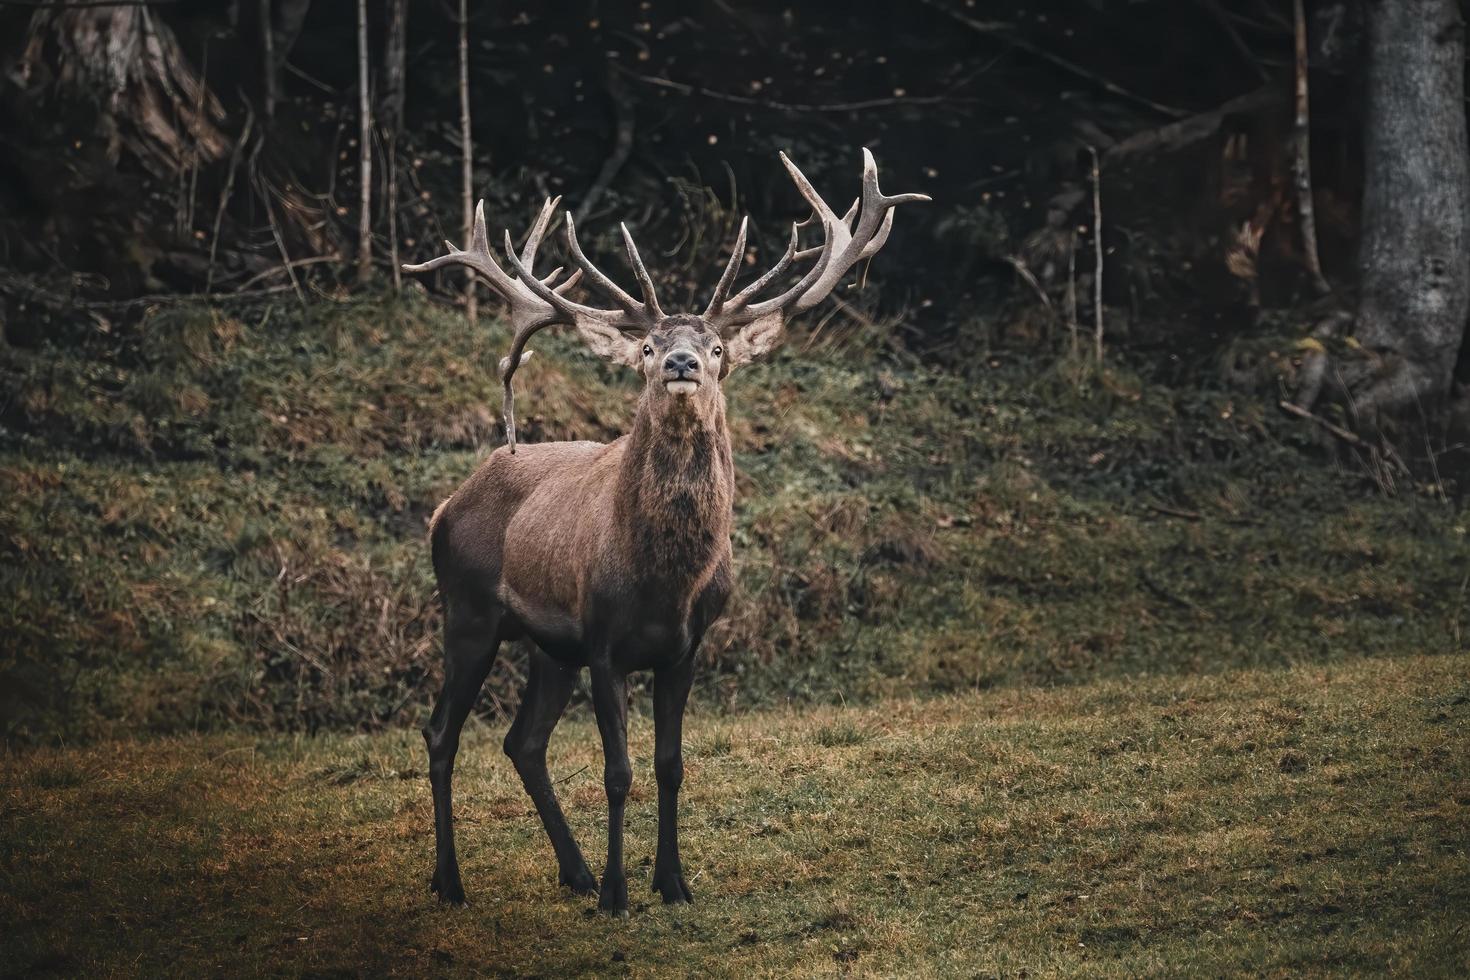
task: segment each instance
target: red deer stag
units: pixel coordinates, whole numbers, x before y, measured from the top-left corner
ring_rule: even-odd
[[[507,447],[496,450],[435,513],[430,530],[434,568],[445,609],[443,688],[425,730],[435,815],[437,861],[430,888],[445,902],[465,901],[452,830],[451,780],[461,729],[502,642],[527,636],[532,642],[527,689],[503,744],[537,810],[558,860],[560,883],[586,895],[598,889],[600,909],[625,914],[628,903],[623,854],[624,809],[632,778],[626,740],[626,677],[634,670],[654,670],[655,754],[659,825],[652,886],[668,904],[692,900],[679,857],[676,798],[682,781],[681,728],[698,645],[724,606],[731,586],[731,533],[734,472],[721,383],[732,369],[770,352],[782,337],[786,319],[821,302],[855,263],[876,253],[888,237],[896,204],[929,199],[924,194],[883,195],[872,155],[865,150],[862,196],[842,218],[835,214],[783,153],[782,161],[826,234],[821,246],[798,251],[798,228],[776,266],[731,296],[745,253],[745,222],[708,306],[702,314],[665,314],[626,226],[622,230],[628,260],[642,290],[641,302],[616,285],[584,256],[568,213],[566,246],[581,271],[555,285],[560,269],[538,280],[531,269],[558,202],[547,200],[518,255],[506,232],[507,273],[488,249],[481,202],[470,246],[405,269],[418,273],[460,263],[484,278],[506,304],[514,336],[509,356],[499,365],[507,394]],[[631,432],[609,443],[563,442],[515,447],[509,383],[532,333],[552,324],[570,325],[596,355],[641,372],[645,384]],[[609,809],[608,854],[600,890],[565,820],[546,767],[547,743],[571,696],[577,671],[590,668],[591,690],[605,757],[604,780]],[[582,273],[611,300],[611,309],[582,305],[565,297]],[[794,286],[767,300],[755,298],[801,259],[816,261]]]

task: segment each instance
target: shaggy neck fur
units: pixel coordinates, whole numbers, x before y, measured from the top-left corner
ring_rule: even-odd
[[[645,390],[639,406],[619,480],[618,503],[623,526],[630,529],[635,569],[680,593],[701,587],[727,546],[732,519],[733,491],[733,463],[726,425],[723,396],[717,391],[707,400],[698,396],[674,397]]]

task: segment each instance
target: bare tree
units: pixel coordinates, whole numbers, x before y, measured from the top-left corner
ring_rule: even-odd
[[[405,95],[405,61],[408,0],[389,0],[389,18],[385,49],[381,117],[387,169],[386,207],[387,211],[390,257],[394,290],[398,291],[401,286],[397,221],[398,194],[396,152],[399,135],[402,129]]]
[[[280,98],[281,86],[280,77],[289,55],[301,33],[311,0],[259,0],[259,16],[262,50],[264,82],[264,109],[267,125],[273,122],[276,105]]]
[[[1334,375],[1326,351],[1315,353],[1305,362],[1298,404],[1309,407],[1328,378],[1340,377],[1359,417],[1369,421],[1448,394],[1470,307],[1470,169],[1464,101],[1464,25],[1457,0],[1399,0],[1368,5],[1368,64],[1365,112],[1365,186],[1359,259],[1361,282],[1354,333],[1362,354],[1351,355]]]
[[[1318,249],[1310,161],[1310,120],[1308,74],[1309,67],[1306,20],[1303,0],[1294,0],[1295,72],[1295,129],[1294,140],[1296,188],[1305,263],[1316,291],[1324,295],[1332,291],[1322,272]]]
[[[473,234],[474,221],[473,206],[473,146],[469,94],[469,68],[468,17],[467,0],[459,0],[459,89],[461,116],[462,167],[462,199],[464,223],[464,240],[469,241]],[[477,321],[477,301],[474,272],[468,271],[465,291],[466,313],[470,324]]]
[[[359,111],[360,119],[360,212],[357,275],[359,282],[366,282],[371,276],[371,202],[372,168],[371,148],[372,140],[372,111],[369,87],[368,25],[366,0],[358,0],[357,6]]]
[[[264,79],[264,112],[267,128],[274,124],[275,107],[278,96],[278,76],[277,59],[274,49],[274,32],[271,0],[259,0],[259,13]]]

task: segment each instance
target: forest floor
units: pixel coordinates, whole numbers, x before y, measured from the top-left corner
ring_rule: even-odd
[[[502,725],[471,722],[460,758],[456,797],[468,909],[438,907],[425,886],[432,862],[432,818],[421,740],[409,730],[358,736],[184,736],[33,750],[0,759],[0,906],[6,974],[239,975],[486,974],[521,975],[1100,975],[1343,974],[1464,975],[1470,968],[1470,655],[1404,656],[1317,664],[876,701],[862,706],[694,715],[688,726],[682,838],[696,905],[665,908],[647,890],[656,826],[649,717],[631,717],[636,779],[628,815],[631,917],[613,920],[556,887],[551,851],[499,743]],[[552,742],[551,770],[595,870],[606,819],[594,725],[579,705]]]

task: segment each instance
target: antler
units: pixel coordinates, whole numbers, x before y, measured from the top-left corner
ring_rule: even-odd
[[[812,207],[812,216],[803,224],[819,221],[824,229],[823,245],[798,251],[799,225],[793,225],[791,244],[775,267],[727,302],[725,297],[733,283],[744,252],[746,225],[742,222],[733,253],[704,317],[724,337],[738,327],[777,313],[783,318],[810,309],[827,297],[852,266],[876,253],[886,242],[892,227],[893,209],[901,203],[932,200],[927,194],[913,193],[885,196],[879,188],[876,164],[870,151],[864,148],[863,194],[840,219],[819,195],[798,167],[782,151],[780,158],[804,199]],[[778,296],[759,302],[751,302],[752,298],[788,268],[793,261],[808,258],[816,254],[817,262],[796,284]]]
[[[570,324],[595,352],[616,359],[629,357],[622,332],[646,333],[665,318],[651,279],[626,225],[620,225],[627,257],[644,297],[640,303],[589,261],[578,241],[571,213],[566,214],[568,252],[580,269],[558,284],[561,267],[539,279],[532,271],[536,254],[559,204],[560,197],[546,200],[518,254],[507,229],[503,249],[512,273],[507,273],[489,250],[482,201],[477,205],[470,246],[464,251],[446,241],[447,253],[421,264],[403,266],[408,272],[427,272],[452,264],[464,265],[483,277],[506,304],[513,335],[510,353],[498,364],[504,388],[504,414],[508,443],[513,453],[516,445],[512,380],[517,367],[531,354],[524,346],[537,331],[554,324]],[[820,222],[825,234],[822,245],[799,251],[799,224],[793,224],[788,247],[776,265],[736,294],[729,296],[744,258],[748,222],[742,221],[732,253],[703,317],[707,324],[728,340],[738,328],[762,321],[752,329],[760,337],[743,344],[748,356],[770,348],[778,340],[787,316],[810,309],[827,296],[853,265],[881,250],[891,231],[894,208],[900,203],[931,200],[923,194],[884,195],[878,187],[877,168],[871,153],[864,148],[863,190],[860,199],[839,219],[784,152],[780,158],[813,213],[805,223]],[[755,298],[796,262],[816,256],[816,262],[797,282],[779,295],[756,303]],[[613,301],[615,310],[592,307],[569,300],[565,294],[584,277]]]
[[[483,277],[507,305],[507,313],[514,332],[510,352],[499,364],[504,393],[504,417],[508,443],[513,453],[516,445],[512,380],[516,370],[531,353],[524,348],[530,337],[543,328],[557,323],[573,325],[584,340],[596,348],[604,346],[610,333],[626,331],[646,331],[663,316],[653,292],[652,283],[625,226],[622,230],[630,260],[646,297],[640,305],[588,261],[576,241],[571,215],[567,214],[569,248],[581,268],[558,285],[552,285],[563,270],[560,266],[541,279],[531,271],[540,245],[560,201],[559,197],[546,200],[518,255],[508,229],[505,233],[504,255],[514,275],[507,274],[489,249],[482,201],[477,205],[470,248],[462,250],[446,240],[448,253],[421,264],[404,264],[405,272],[427,272],[452,264],[464,265]],[[600,309],[570,301],[565,295],[584,275],[608,294],[621,309]]]

